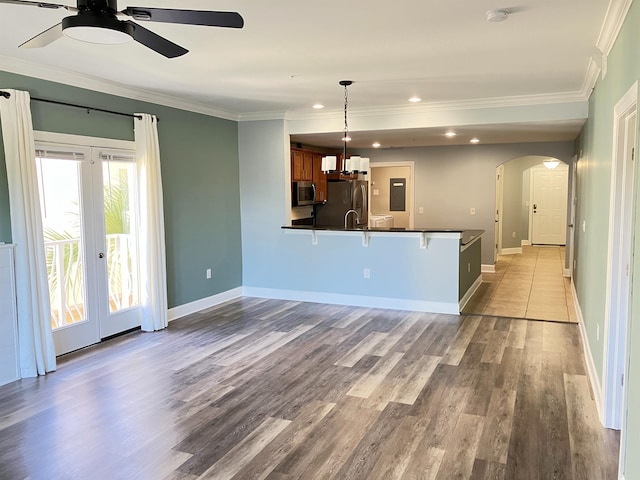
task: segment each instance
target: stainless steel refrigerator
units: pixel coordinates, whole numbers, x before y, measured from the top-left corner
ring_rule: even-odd
[[[330,180],[327,184],[327,200],[325,204],[316,206],[315,225],[321,227],[330,227],[345,228],[345,215],[350,210],[355,210],[356,214],[350,213],[347,218],[347,228],[352,228],[359,225],[366,226],[368,223],[368,181],[364,180],[342,180],[334,181]]]

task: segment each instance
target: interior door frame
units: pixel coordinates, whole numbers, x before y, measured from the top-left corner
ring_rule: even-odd
[[[504,185],[504,163],[496,166],[496,194],[495,192],[496,206],[494,220],[494,246],[494,266],[497,261],[497,257],[502,252],[503,220]]]
[[[634,148],[637,148],[637,136],[638,114],[637,109],[638,81],[622,97],[614,107],[613,144],[611,175],[610,204],[608,242],[605,315],[604,328],[603,379],[603,406],[602,418],[605,428],[621,429],[624,425],[623,418],[626,407],[626,382],[621,381],[627,372],[628,354],[628,334],[631,285],[633,284],[632,271],[627,276],[621,250],[622,238],[620,234],[621,229],[632,227],[635,213],[634,196],[637,189],[634,178],[631,179],[631,192],[624,192],[626,175],[624,162],[628,139],[626,126],[621,129],[622,122],[635,112],[636,124]],[[629,295],[626,312],[621,312],[619,308],[620,280],[626,281]],[[631,201],[631,225],[624,224],[623,216],[625,201]],[[621,433],[620,458],[624,460],[625,431]],[[633,249],[633,241],[629,252],[632,261]]]
[[[576,223],[577,191],[577,168],[578,156],[574,155],[571,162],[570,168],[571,182],[570,186],[571,190],[570,197],[571,197],[569,218],[569,222],[567,230],[569,249],[567,253],[569,258],[569,267],[564,269],[564,276],[566,277],[573,278],[574,274],[574,258]]]
[[[371,180],[373,176],[372,169],[380,167],[410,167],[410,181],[409,179],[410,192],[408,200],[409,220],[409,228],[413,230],[415,223],[414,224],[415,216],[414,204],[415,192],[415,161],[399,161],[397,162],[389,161],[387,162],[371,162],[369,166],[371,171],[368,180],[369,184],[368,193],[369,198],[368,203],[369,209],[371,204]],[[370,210],[368,215],[371,215]]]

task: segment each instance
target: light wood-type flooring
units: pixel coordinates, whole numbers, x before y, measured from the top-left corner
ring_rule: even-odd
[[[482,273],[483,282],[463,309],[464,313],[568,322],[577,323],[570,279],[563,277],[565,254],[565,247],[525,246],[522,254],[499,255],[496,264],[496,273]]]
[[[133,332],[61,358],[56,372],[37,379],[25,379],[0,388],[0,479],[92,480],[297,479],[535,479],[602,480],[616,478],[618,434],[601,428],[585,371],[578,325],[481,316],[455,316],[244,298],[172,322],[167,330],[154,333]]]

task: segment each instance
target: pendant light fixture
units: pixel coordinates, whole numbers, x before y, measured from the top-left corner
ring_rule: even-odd
[[[348,87],[354,83],[350,80],[342,80],[338,82],[344,89],[344,125],[342,141],[343,143],[343,157],[341,174],[348,175],[361,173],[366,174],[369,167],[369,159],[356,156],[347,157],[347,144],[351,139],[349,135],[348,120]],[[322,158],[322,170],[326,173],[335,172],[337,164],[337,156],[326,156]]]
[[[344,129],[342,141],[343,141],[343,152],[342,173],[346,175],[350,173],[351,169],[351,161],[347,166],[347,144],[351,139],[349,135],[348,124],[348,87],[354,83],[350,80],[343,80],[338,83],[344,87]]]

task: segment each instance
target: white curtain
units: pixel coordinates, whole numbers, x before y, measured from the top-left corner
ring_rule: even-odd
[[[15,266],[21,377],[34,377],[56,369],[56,360],[51,325],[51,313],[45,255],[35,155],[34,139],[29,94],[23,91],[3,90],[10,94],[10,98],[0,98],[0,116],[4,146],[9,192],[12,239],[16,245]]]
[[[141,257],[141,278],[143,307],[142,330],[147,331],[159,330],[168,327],[168,314],[164,225],[163,202],[159,146],[157,128],[157,117],[147,114],[136,114],[135,125],[136,162],[137,166],[140,197],[140,244],[143,250]]]

